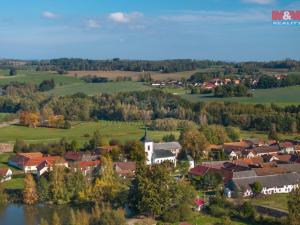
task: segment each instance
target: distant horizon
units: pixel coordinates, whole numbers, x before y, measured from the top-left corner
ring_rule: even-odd
[[[185,58],[169,58],[153,59],[149,59],[139,58],[141,59],[135,58],[121,58],[117,57],[107,58],[96,58],[76,57],[60,57],[36,59],[31,59],[11,58],[5,58],[0,57],[0,61],[4,60],[21,61],[43,61],[59,59],[76,59],[102,61],[117,59],[121,60],[136,61],[159,61],[178,60],[185,60],[204,61],[212,61],[216,62],[218,61],[228,63],[238,63],[257,62],[261,63],[265,62],[282,61],[292,60],[295,61],[300,61],[300,57],[299,59],[291,58],[287,58],[264,60],[245,60],[241,61],[235,60],[228,61],[230,60],[215,59],[211,59],[205,58],[201,59]]]

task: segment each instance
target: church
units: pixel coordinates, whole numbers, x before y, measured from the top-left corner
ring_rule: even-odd
[[[182,147],[181,146],[178,142],[171,142],[155,143],[149,138],[147,134],[147,130],[146,129],[144,136],[139,140],[143,143],[146,156],[146,164],[148,165],[159,164],[165,161],[173,162],[175,167],[177,159],[176,158]]]

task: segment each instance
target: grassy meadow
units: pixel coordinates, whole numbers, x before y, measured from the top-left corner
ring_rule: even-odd
[[[144,133],[144,127],[143,123],[139,122],[125,122],[103,121],[99,121],[97,122],[82,122],[75,125],[70,129],[39,128],[31,128],[20,126],[14,125],[7,127],[0,128],[0,142],[13,142],[17,139],[21,139],[25,141],[30,143],[43,142],[52,142],[59,141],[63,137],[69,139],[73,139],[77,140],[81,145],[90,139],[87,135],[92,135],[94,131],[98,130],[103,136],[109,140],[112,139],[117,139],[124,142],[130,140],[140,139]],[[160,131],[152,131],[148,131],[150,138],[158,141],[167,134],[174,133],[178,138],[179,134],[179,131],[170,132]]]
[[[289,87],[269,89],[259,89],[252,91],[254,97],[242,97],[220,98],[216,98],[211,95],[213,94],[209,94],[195,95],[187,94],[184,90],[180,88],[174,89],[166,89],[167,92],[175,94],[189,101],[194,102],[234,102],[250,104],[267,104],[274,103],[279,105],[283,105],[300,104],[300,86],[293,86]]]
[[[265,196],[261,198],[256,199],[252,199],[251,201],[253,204],[260,205],[264,206],[278,209],[283,210],[288,210],[288,194],[273,194],[275,195]]]

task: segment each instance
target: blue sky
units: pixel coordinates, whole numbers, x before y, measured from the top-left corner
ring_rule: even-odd
[[[156,59],[179,58],[208,59],[234,61],[259,60],[269,60],[289,58],[300,59],[300,27],[277,27],[271,25],[271,11],[275,9],[300,9],[300,1],[290,0],[25,0],[1,0],[0,15],[0,58],[41,59],[64,57],[79,57],[95,59],[104,59],[116,57],[131,59]]]

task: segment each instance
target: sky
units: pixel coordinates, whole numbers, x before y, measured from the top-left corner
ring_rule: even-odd
[[[45,59],[65,57],[76,57],[94,59],[108,59],[118,57],[124,59],[202,59],[236,61],[249,61],[253,60],[264,61],[291,58],[300,60],[300,26],[273,26],[271,19],[271,10],[300,10],[300,1],[290,0],[25,0],[0,0],[0,58],[29,59]]]

